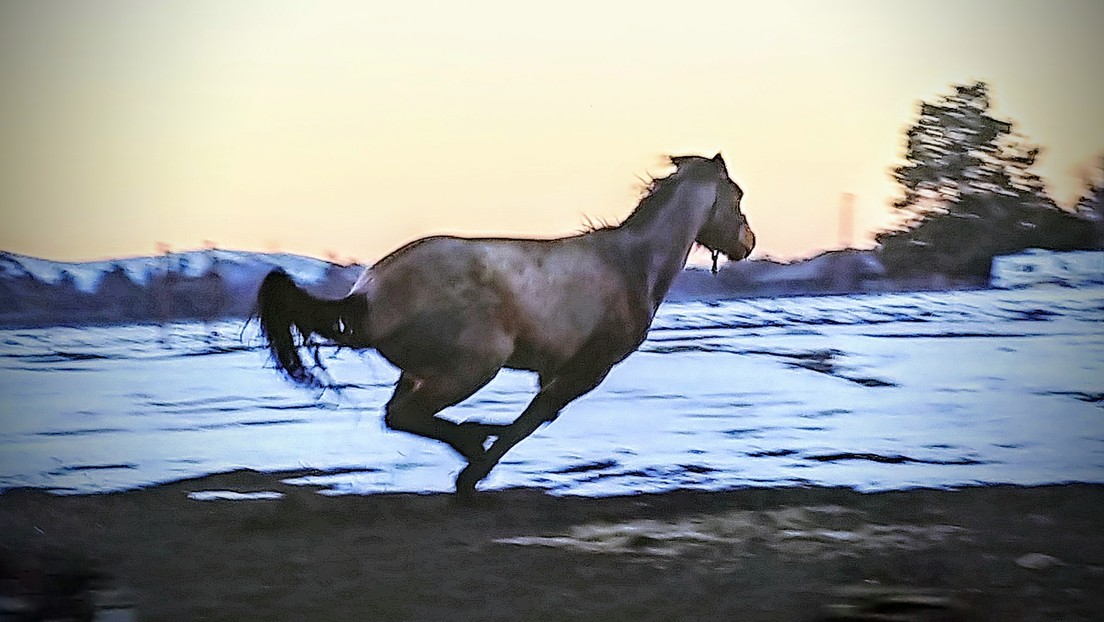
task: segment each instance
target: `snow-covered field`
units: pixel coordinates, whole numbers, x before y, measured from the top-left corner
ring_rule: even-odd
[[[536,486],[558,494],[603,495],[682,488],[723,488],[746,486],[839,485],[865,490],[986,483],[1104,482],[1104,287],[1089,281],[1056,280],[1032,268],[1036,278],[1007,281],[1009,290],[770,299],[663,305],[646,344],[617,368],[597,390],[570,405],[560,418],[517,446],[485,482],[487,487]],[[312,468],[333,472],[304,480],[325,483],[333,492],[448,491],[462,463],[443,445],[384,429],[380,413],[397,373],[373,353],[330,352],[330,374],[349,389],[320,395],[288,385],[270,366],[252,327],[227,324],[0,330],[0,487],[41,486],[68,493],[122,489],[242,467],[264,470]],[[531,374],[506,371],[475,397],[445,413],[452,419],[512,420],[532,395],[536,384]],[[1010,263],[1001,274],[1022,269]]]

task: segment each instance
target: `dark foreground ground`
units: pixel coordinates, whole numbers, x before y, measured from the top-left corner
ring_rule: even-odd
[[[556,498],[531,489],[484,493],[476,504],[462,507],[443,495],[322,496],[310,488],[279,484],[281,475],[236,472],[126,493],[61,497],[37,491],[11,491],[0,496],[1,620],[15,619],[39,607],[97,610],[98,619],[194,620],[1104,620],[1104,486],[991,487],[863,494],[843,489],[756,489],[714,493],[685,492],[604,499]],[[281,500],[195,501],[186,496],[191,490],[283,491]]]

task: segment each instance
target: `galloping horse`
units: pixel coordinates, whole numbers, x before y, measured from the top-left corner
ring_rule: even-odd
[[[560,239],[471,239],[445,236],[420,239],[402,247],[363,272],[346,298],[323,301],[298,288],[282,269],[268,273],[259,290],[256,312],[275,363],[291,380],[309,386],[324,386],[300,355],[300,349],[314,349],[314,367],[322,367],[316,350],[321,341],[355,349],[374,349],[402,371],[393,395],[384,408],[386,426],[446,443],[469,462],[455,481],[457,494],[470,493],[512,447],[556,416],[569,402],[597,387],[614,365],[639,348],[673,279],[683,268],[694,242],[737,261],[751,253],[756,239],[739,207],[743,192],[730,178],[720,153],[714,157],[682,156],[669,158],[676,171],[653,182],[633,213],[619,224]],[[441,411],[472,396],[504,367],[537,372],[540,390],[513,424],[456,423],[435,416]]]

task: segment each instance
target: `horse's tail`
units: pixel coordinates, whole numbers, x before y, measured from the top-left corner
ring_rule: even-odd
[[[313,387],[325,386],[312,371],[312,367],[323,369],[317,348],[321,345],[315,335],[338,345],[355,345],[356,330],[363,328],[368,308],[366,299],[362,296],[351,295],[341,299],[331,300],[319,298],[297,286],[283,269],[275,269],[265,277],[259,288],[255,312],[272,357],[277,366],[288,378],[297,383]],[[311,351],[314,364],[308,367],[300,353],[303,347]]]

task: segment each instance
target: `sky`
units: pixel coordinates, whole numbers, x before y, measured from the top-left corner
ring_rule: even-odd
[[[237,1],[2,0],[0,21],[0,250],[70,261],[154,254],[162,243],[178,251],[204,247],[286,252],[370,263],[410,240],[434,233],[547,237],[577,233],[587,220],[618,221],[634,208],[648,175],[665,175],[664,154],[722,154],[745,193],[743,209],[759,239],[756,256],[791,260],[841,246],[838,214],[844,192],[854,195],[854,242],[862,247],[894,219],[890,206],[898,191],[888,172],[904,155],[904,130],[915,120],[918,104],[951,92],[952,85],[979,79],[990,83],[995,115],[1012,121],[1028,142],[1045,147],[1038,168],[1058,202],[1070,204],[1084,188],[1083,177],[1104,152],[1104,82],[1099,77],[1104,3],[998,1],[901,3],[859,0],[834,2],[640,1],[487,2]]]

